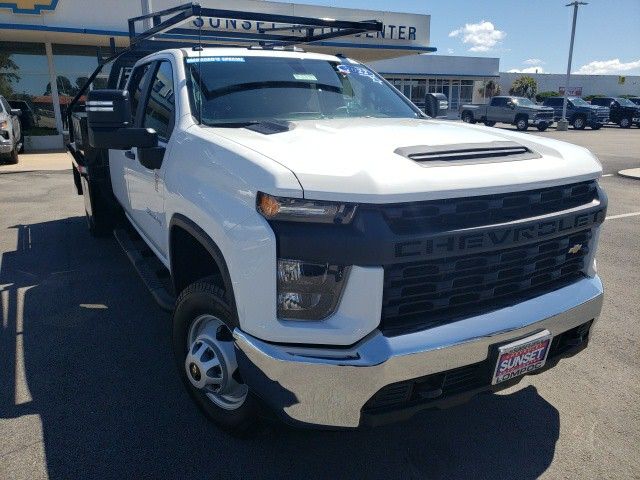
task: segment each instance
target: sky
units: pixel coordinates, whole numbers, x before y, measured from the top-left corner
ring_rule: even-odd
[[[570,0],[332,0],[295,0],[296,3],[426,14],[431,14],[431,27],[430,44],[442,55],[500,57],[500,71],[513,71],[549,73],[566,73],[573,8],[565,6]],[[599,74],[640,75],[640,0],[588,0],[588,5],[579,7],[572,67],[572,73]]]

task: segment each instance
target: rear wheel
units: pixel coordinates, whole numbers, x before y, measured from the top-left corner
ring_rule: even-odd
[[[526,131],[528,128],[528,118],[524,116],[521,116],[516,119],[516,127],[518,131]]]
[[[626,129],[630,128],[632,124],[632,122],[631,118],[625,117],[619,121],[619,126]]]
[[[485,126],[491,127],[495,126],[496,122],[495,121],[491,121],[485,120],[484,122]]]
[[[180,376],[190,395],[202,412],[220,428],[234,435],[245,435],[257,425],[260,410],[258,402],[240,376],[236,359],[235,348],[232,334],[233,316],[229,307],[225,300],[223,291],[215,285],[213,276],[191,284],[179,296],[173,318],[173,347],[175,360]]]
[[[462,121],[466,123],[475,124],[476,122],[471,112],[464,112],[462,115]]]
[[[592,124],[591,127],[592,130],[598,130],[602,128],[602,124]]]

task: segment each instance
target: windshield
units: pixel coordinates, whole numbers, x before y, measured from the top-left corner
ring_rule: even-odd
[[[536,106],[536,104],[531,100],[527,98],[523,97],[518,97],[514,98],[514,100],[517,105],[527,107]]]
[[[637,106],[632,102],[629,100],[625,98],[618,98],[614,99],[622,106],[626,106],[635,107]]]
[[[277,57],[190,57],[186,61],[188,87],[193,112],[197,116],[202,105],[202,122],[207,125],[228,125],[268,120],[291,120],[366,117],[389,118],[416,118],[421,115],[394,89],[373,72],[360,64],[333,62],[323,60]]]
[[[570,97],[569,100],[576,106],[590,106],[590,104],[583,99],[579,97]]]

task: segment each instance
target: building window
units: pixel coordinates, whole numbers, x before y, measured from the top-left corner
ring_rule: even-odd
[[[0,42],[0,93],[9,101],[13,108],[18,108],[23,111],[21,117],[22,127],[25,135],[57,135],[56,123],[50,89],[50,79],[47,58],[44,44],[11,42]]]
[[[79,91],[98,65],[101,52],[99,47],[92,46],[53,44],[52,49],[60,106],[64,130],[68,131],[66,114],[67,108],[71,101]],[[111,64],[104,67],[92,88],[106,88],[108,77],[110,72]],[[105,48],[104,54],[108,57],[108,53]],[[85,98],[81,97],[80,102],[84,102]]]

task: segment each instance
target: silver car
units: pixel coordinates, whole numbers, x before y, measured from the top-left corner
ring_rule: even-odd
[[[7,101],[4,97],[0,96],[0,159],[8,158],[9,162],[14,164],[18,163],[18,153],[22,147],[21,140],[21,126],[18,117],[22,111],[16,109],[12,109]]]

